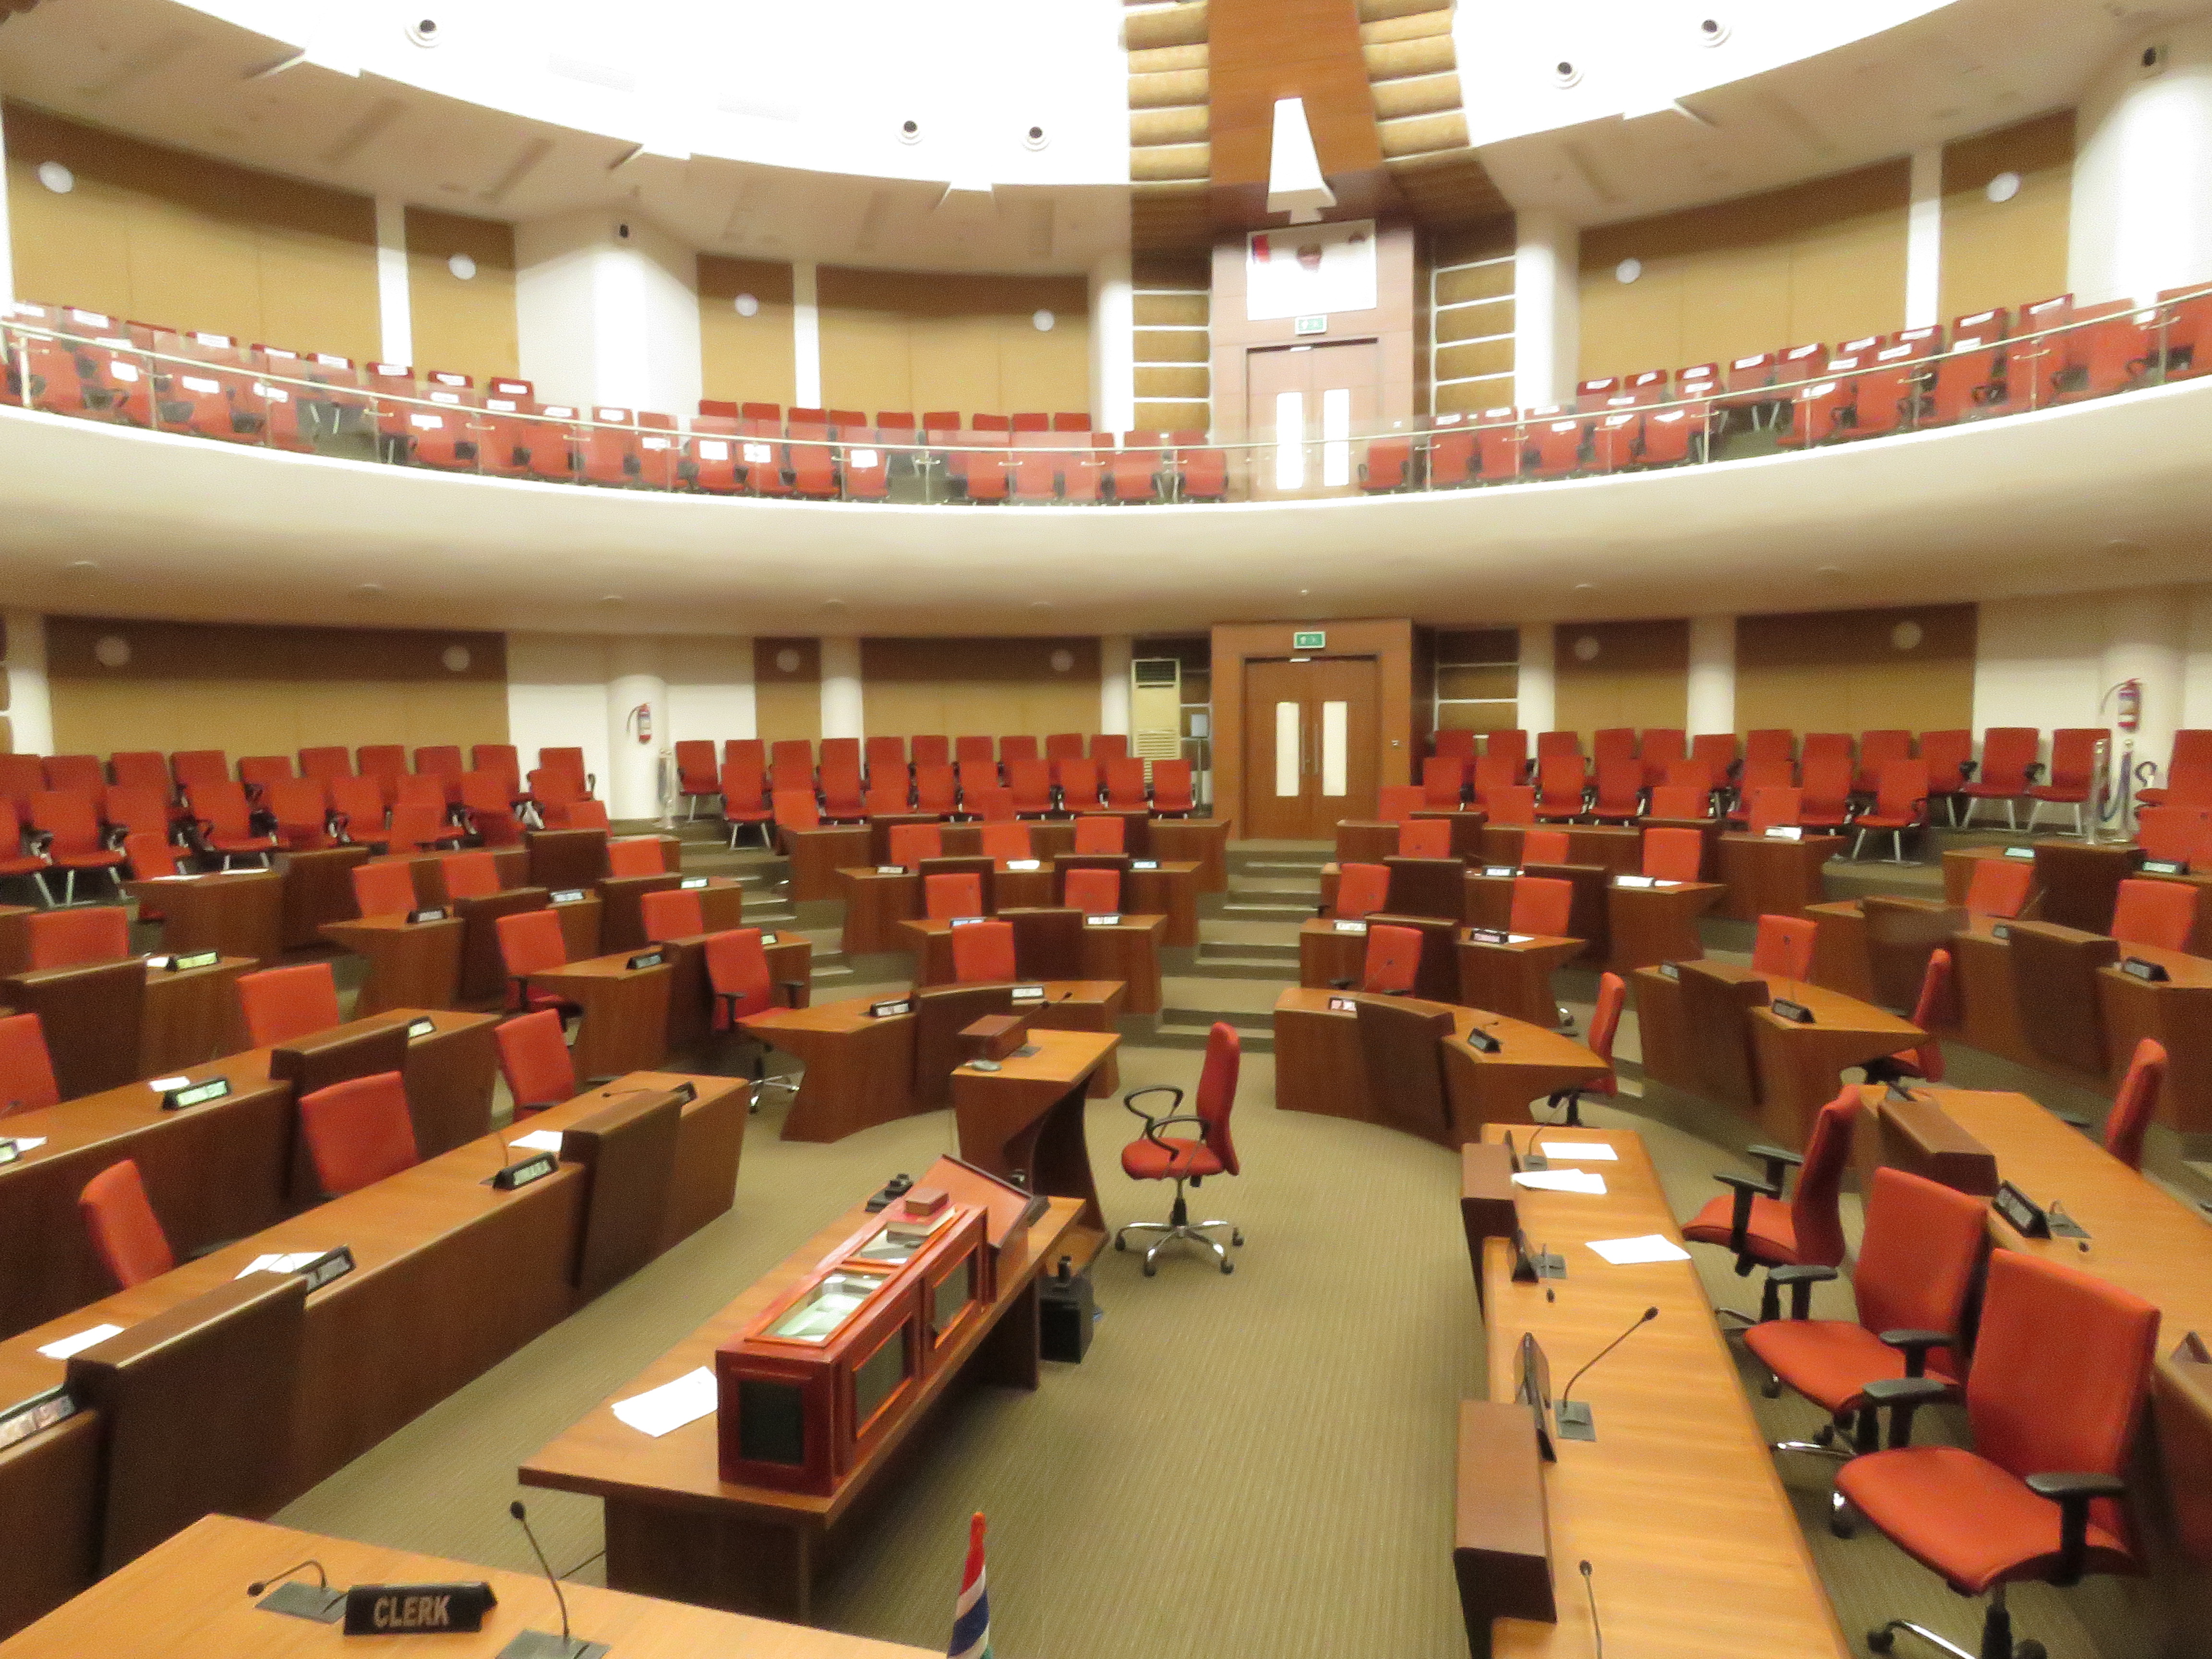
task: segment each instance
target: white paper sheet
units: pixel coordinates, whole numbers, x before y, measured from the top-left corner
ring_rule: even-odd
[[[1609,1144],[1567,1141],[1546,1141],[1539,1149],[1542,1155],[1552,1159],[1592,1161],[1618,1161],[1616,1151]]]
[[[149,1079],[145,1086],[157,1093],[165,1093],[187,1086],[190,1081],[188,1077],[179,1075]]]
[[[47,1138],[21,1136],[18,1137],[3,1137],[11,1140],[17,1149],[19,1155],[29,1152],[46,1144]]]
[[[241,1279],[257,1272],[291,1273],[299,1271],[327,1253],[321,1249],[289,1253],[265,1254],[256,1257],[234,1277]]]
[[[1587,1246],[1612,1265],[1631,1265],[1690,1260],[1690,1255],[1662,1235],[1653,1234],[1632,1237],[1589,1242]]]
[[[1512,1177],[1513,1184],[1534,1189],[1566,1192],[1594,1195],[1605,1195],[1607,1189],[1603,1177],[1595,1173],[1578,1170],[1551,1170],[1516,1173]]]
[[[121,1332],[125,1328],[116,1324],[102,1323],[40,1347],[36,1351],[43,1356],[58,1360],[64,1360]]]
[[[527,1152],[547,1151],[559,1152],[563,1144],[562,1132],[542,1129],[527,1132],[509,1142],[510,1148]]]
[[[718,1405],[718,1389],[714,1375],[710,1367],[701,1366],[669,1383],[614,1404],[612,1410],[619,1419],[648,1436],[658,1437],[713,1413]]]

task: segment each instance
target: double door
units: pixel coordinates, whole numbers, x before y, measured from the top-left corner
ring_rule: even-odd
[[[1248,659],[1245,669],[1244,702],[1245,744],[1243,793],[1249,834],[1260,839],[1328,840],[1338,819],[1370,817],[1376,810],[1378,782],[1378,663],[1370,656]]]
[[[1382,356],[1378,343],[1369,339],[1308,346],[1272,347],[1251,351],[1247,357],[1247,436],[1253,444],[1250,493],[1257,500],[1346,494],[1356,490],[1358,463],[1364,453],[1364,438],[1374,430],[1379,407]]]

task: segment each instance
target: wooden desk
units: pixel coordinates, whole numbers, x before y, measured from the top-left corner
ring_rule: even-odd
[[[0,1007],[38,1015],[59,1094],[64,1098],[118,1086],[139,1076],[149,970],[137,957],[126,957],[115,962],[26,971],[0,981]]]
[[[910,938],[900,931],[898,924],[922,915],[924,880],[917,872],[908,868],[889,874],[872,866],[842,868],[835,874],[842,885],[845,907],[841,944],[848,957],[904,951],[911,948]]]
[[[35,911],[31,906],[0,905],[0,977],[27,970],[29,965],[27,920]]]
[[[1608,893],[1614,870],[1596,862],[1563,865],[1531,864],[1519,866],[1517,874],[1567,881],[1574,890],[1570,913],[1569,934],[1583,941],[1582,960],[1593,965],[1603,965],[1612,952]],[[1467,905],[1464,920],[1471,926],[1500,928],[1510,925],[1514,876],[1488,876],[1478,866],[1466,876]]]
[[[1490,1398],[1510,1400],[1522,1335],[1533,1333],[1547,1354],[1556,1389],[1651,1305],[1660,1316],[1583,1381],[1575,1395],[1592,1406],[1597,1440],[1558,1443],[1558,1462],[1541,1466],[1558,1622],[1498,1618],[1489,1630],[1498,1659],[1588,1659],[1595,1650],[1577,1563],[1589,1559],[1609,1648],[1639,1659],[1707,1659],[1719,1651],[1764,1659],[1845,1659],[1855,1651],[1844,1638],[1693,1263],[1680,1261],[1613,1267],[1583,1247],[1588,1240],[1659,1234],[1679,1244],[1680,1234],[1640,1137],[1628,1131],[1550,1131],[1542,1140],[1602,1141],[1614,1147],[1618,1160],[1583,1165],[1605,1177],[1604,1196],[1522,1189],[1516,1202],[1525,1235],[1566,1258],[1570,1277],[1563,1283],[1514,1284],[1510,1240],[1485,1242],[1482,1277]]]
[[[221,1516],[210,1516],[98,1583],[0,1647],[3,1659],[80,1659],[89,1654],[128,1652],[137,1659],[210,1659],[210,1655],[252,1656],[253,1659],[317,1659],[343,1642],[332,1627],[259,1611],[241,1588],[292,1562],[310,1557],[323,1563],[334,1586],[363,1583],[489,1582],[498,1600],[478,1633],[386,1638],[383,1645],[396,1653],[435,1653],[458,1659],[492,1659],[523,1631],[560,1629],[543,1577]],[[567,1582],[562,1588],[577,1637],[608,1643],[623,1659],[692,1659],[702,1654],[744,1654],[758,1659],[928,1659],[921,1650]]]
[[[654,1439],[616,1419],[611,1405],[708,1365],[719,1346],[736,1337],[870,1218],[859,1205],[839,1215],[804,1246],[673,1349],[520,1467],[520,1483],[600,1498],[605,1508],[605,1575],[611,1587],[724,1608],[805,1619],[812,1613],[813,1584],[836,1531],[957,1377],[1034,1389],[1038,1376],[1036,1279],[1058,1256],[1082,1206],[1063,1198],[1030,1227],[1010,1235],[997,1259],[997,1294],[987,1314],[922,1382],[915,1402],[829,1497],[728,1484],[720,1479],[715,1413]]]
[[[212,949],[258,965],[275,965],[283,954],[286,878],[276,872],[252,871],[126,881],[123,890],[143,908],[161,912],[164,951],[189,954]]]
[[[206,967],[178,970],[149,968],[139,1037],[138,1076],[155,1077],[200,1062],[234,1045],[239,1036],[234,1028],[237,980],[256,965],[244,957],[226,957]]]
[[[359,1015],[403,1006],[439,1008],[454,1007],[458,1000],[465,922],[453,915],[435,922],[410,923],[404,915],[384,915],[323,923],[322,934],[332,942],[367,960],[368,972],[355,1007]]]
[[[1964,907],[1925,899],[1875,895],[1865,898],[1812,905],[1805,913],[1815,927],[1812,980],[1851,996],[1893,1007],[1915,1007],[1929,958],[1936,948],[1950,949],[1954,935],[1970,925]]]
[[[360,913],[351,879],[351,870],[369,860],[372,849],[362,845],[346,845],[333,848],[278,854],[278,871],[283,882],[282,943],[285,951],[306,949],[321,944],[324,924],[356,918]]]
[[[1719,913],[1731,919],[1754,921],[1764,914],[1797,917],[1826,897],[1822,870],[1830,860],[1840,857],[1846,842],[1843,836],[1808,834],[1798,841],[1732,832],[1719,836],[1716,851],[1717,874],[1728,890]]]
[[[2086,932],[2104,933],[2110,929],[2118,883],[2135,872],[2143,860],[2141,848],[2130,843],[2088,843],[2066,839],[2047,838],[2033,842],[2036,896],[2028,915]],[[1947,902],[1963,905],[1977,860],[2008,856],[2006,847],[1991,845],[1946,851],[1942,859]]]
[[[842,868],[862,866],[869,859],[871,831],[866,824],[827,826],[813,829],[778,828],[776,834],[780,848],[789,862],[789,897],[794,903],[833,899],[842,896],[836,872]]]
[[[1199,892],[1217,893],[1227,891],[1225,848],[1233,823],[1224,819],[1152,817],[1146,824],[1145,845],[1141,849],[1133,845],[1124,848],[1133,857],[1150,856],[1164,863],[1188,862],[1194,864]]]
[[[1552,977],[1555,969],[1581,955],[1584,943],[1577,939],[1544,935],[1511,935],[1504,944],[1480,941],[1462,934],[1456,946],[1460,1003],[1548,1030],[1559,1025],[1559,1004]]]
[[[1449,856],[1475,862],[1481,860],[1482,830],[1487,820],[1486,811],[1478,806],[1457,809],[1417,809],[1412,815],[1417,820],[1440,820],[1449,824]]]
[[[602,954],[602,903],[595,893],[588,892],[580,899],[549,903],[560,920],[564,944],[569,960],[574,963]]]
[[[407,863],[416,889],[417,906],[423,908],[450,908],[454,902],[446,884],[443,860],[446,854],[421,852],[391,854],[372,861]],[[500,891],[507,891],[529,885],[529,854],[526,847],[516,845],[489,850],[493,853]]]
[[[1707,882],[1668,882],[1649,887],[1624,887],[1616,881],[1605,890],[1610,940],[1607,967],[1617,975],[1662,962],[1700,959],[1705,955],[1698,921],[1721,899],[1725,890],[1720,884]]]
[[[2170,976],[2164,983],[2142,981],[2117,966],[2100,969],[2095,975],[2098,1007],[2106,1036],[2107,1078],[2116,1089],[2142,1039],[2154,1038],[2166,1048],[2169,1062],[2156,1109],[2156,1120],[2187,1139],[2212,1135],[2212,959],[2144,945],[2125,945],[2120,956],[2157,963]],[[2196,1157],[2205,1150],[2201,1139],[2184,1151]]]
[[[1598,866],[1608,873],[1636,873],[1641,867],[1641,830],[1632,826],[1583,824],[1521,826],[1486,824],[1482,832],[1480,862],[1496,865],[1523,863],[1523,839],[1528,828],[1564,830],[1568,838],[1567,864]]]
[[[1364,976],[1367,942],[1366,922],[1349,921],[1341,930],[1335,918],[1315,917],[1300,923],[1298,939],[1300,986],[1324,990],[1344,980],[1358,984]]]
[[[592,887],[607,872],[607,831],[600,830],[526,830],[524,840],[528,856],[529,884],[553,890]]]
[[[1194,948],[1199,942],[1198,899],[1204,880],[1201,864],[1197,860],[1161,859],[1153,869],[1131,868],[1123,873],[1122,902],[1132,914],[1162,915],[1167,923],[1159,942],[1168,947]]]
[[[1607,1064],[1585,1046],[1556,1031],[1484,1012],[1437,1004],[1413,1004],[1450,1012],[1452,1033],[1440,1040],[1450,1123],[1431,1139],[1455,1149],[1478,1137],[1485,1122],[1528,1123],[1528,1102],[1607,1073]],[[1279,995],[1274,1008],[1276,1103],[1278,1109],[1307,1111],[1396,1127],[1384,1104],[1375,1100],[1368,1082],[1355,1012],[1330,1008],[1331,1000],[1362,1001],[1364,994],[1291,988]],[[1466,1033],[1479,1026],[1500,1038],[1502,1047],[1497,1054],[1482,1054],[1468,1046]]]
[[[600,903],[600,952],[641,950],[649,942],[641,905],[647,893],[680,890],[684,878],[680,871],[672,869],[658,875],[602,878],[596,890]],[[704,933],[742,927],[744,890],[740,883],[727,876],[710,876],[703,887],[692,890],[700,902]]]
[[[706,1044],[713,1035],[714,994],[705,961],[705,944],[712,933],[676,938],[659,942],[672,968],[666,1042],[670,1052],[681,1054]],[[772,987],[792,981],[811,988],[811,941],[801,933],[763,930],[763,941]]]
[[[1125,1010],[1132,1013],[1157,1013],[1163,1006],[1158,952],[1167,919],[1164,916],[1128,914],[1109,925],[1094,926],[1086,921],[1081,931],[1079,968],[1084,979],[1121,981],[1127,987]],[[916,958],[915,983],[925,986],[956,983],[951,945],[951,923],[948,919],[921,917],[898,924]]]
[[[657,1067],[666,1056],[672,969],[665,960],[657,966],[633,969],[628,965],[633,952],[623,952],[570,963],[530,976],[532,984],[575,1003],[582,1012],[571,1054],[580,1078],[601,1078]]]
[[[1091,1079],[1110,1058],[1120,1040],[1116,1034],[1033,1029],[1024,1046],[1036,1052],[1009,1055],[996,1073],[981,1073],[964,1064],[952,1073],[951,1094],[962,1160],[1053,1198],[1074,1200],[1079,1209],[1063,1237],[1060,1253],[1073,1257],[1073,1272],[1084,1272],[1105,1244],[1107,1234],[1085,1134],[1085,1104]]]
[[[1386,858],[1398,854],[1399,826],[1395,821],[1362,820],[1338,820],[1334,832],[1335,863],[1358,862],[1379,864]]]

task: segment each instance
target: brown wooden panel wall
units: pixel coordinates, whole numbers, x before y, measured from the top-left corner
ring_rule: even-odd
[[[520,376],[516,292],[516,264],[513,226],[504,222],[480,219],[410,207],[405,213],[410,320],[415,366],[422,370],[442,369],[471,374],[480,388],[491,378]],[[459,253],[474,261],[474,276],[465,279],[454,275],[449,261]]]
[[[793,316],[793,282],[788,264],[737,259],[701,253],[697,262],[697,289],[702,333],[702,396],[714,400],[773,402],[789,406],[796,396]],[[750,318],[738,314],[733,301],[748,293],[759,302],[756,313]]]
[[[1972,604],[1741,617],[1736,624],[1736,723],[1739,732],[1761,727],[1855,732],[1881,728],[1948,729],[1972,726],[1978,610]]]
[[[1995,307],[2016,307],[2066,291],[2075,114],[2063,110],[1949,144],[1944,153],[1939,305],[1943,321]],[[2008,171],[2021,176],[2021,190],[2009,202],[1991,203],[1985,188],[1995,176]]]
[[[820,735],[820,696],[821,670],[819,641],[811,637],[756,637],[754,679],[757,737],[766,740],[816,738]]]
[[[1555,729],[1578,731],[1586,738],[1597,729],[1616,726],[1681,728],[1686,724],[1688,656],[1687,620],[1643,620],[1592,623],[1560,623],[1555,632]]]
[[[824,265],[817,276],[823,394],[827,406],[921,412],[934,409],[994,413],[1087,410],[1091,406],[1088,285],[1082,276],[980,276],[861,270]],[[1054,327],[1040,332],[1031,320],[1039,309],[1054,313]]]
[[[1054,732],[1096,731],[1100,717],[1100,649],[1095,635],[1060,638],[870,638],[860,644],[866,728],[868,734],[965,733],[1045,735]]]

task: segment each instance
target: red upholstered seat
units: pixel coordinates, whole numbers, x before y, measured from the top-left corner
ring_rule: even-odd
[[[697,890],[665,890],[643,894],[641,903],[641,921],[647,939],[655,942],[689,938],[706,933],[703,908]]]
[[[416,896],[409,863],[403,861],[371,861],[355,866],[349,873],[357,908],[363,917],[404,915],[416,908]]]
[[[1121,911],[1121,875],[1118,870],[1076,868],[1067,872],[1064,884],[1063,903],[1089,915],[1115,915]]]
[[[1736,1254],[1736,1272],[1747,1274],[1753,1267],[1794,1265],[1834,1266],[1843,1259],[1845,1243],[1838,1207],[1838,1194],[1861,1106],[1856,1085],[1846,1085],[1816,1116],[1794,1192],[1786,1201],[1779,1198],[1784,1167],[1795,1155],[1761,1149],[1753,1154],[1767,1158],[1765,1180],[1724,1176],[1722,1180],[1735,1189],[1709,1200],[1681,1230],[1686,1241],[1728,1247]],[[1776,1317],[1777,1295],[1771,1281],[1765,1289],[1766,1318]]]
[[[1905,1553],[1945,1578],[1957,1593],[1978,1595],[1997,1583],[2044,1578],[2060,1553],[2060,1510],[2003,1469],[1970,1451],[1943,1445],[1875,1453],[1846,1464],[1837,1474],[1838,1488]],[[2134,1571],[2134,1559],[2119,1535],[2092,1522],[2087,1531],[2087,1571],[2124,1572]]]
[[[1641,873],[1658,879],[1686,883],[1698,881],[1704,857],[1705,833],[1694,829],[1660,826],[1645,830],[1641,841]]]
[[[1764,915],[1759,918],[1754,939],[1752,965],[1754,970],[1763,975],[1802,981],[1810,977],[1815,935],[1814,923],[1805,917]]]
[[[415,1165],[420,1159],[401,1073],[392,1071],[346,1080],[303,1096],[297,1103],[301,1130],[322,1191],[332,1197],[356,1191]]]
[[[1201,1177],[1225,1173],[1219,1158],[1200,1140],[1164,1136],[1157,1140],[1140,1139],[1123,1147],[1121,1161],[1124,1173],[1136,1179],[1187,1179],[1194,1176]]]
[[[36,912],[25,920],[30,965],[34,969],[54,969],[121,961],[130,955],[127,913],[118,904]]]
[[[1389,876],[1389,866],[1378,864],[1352,862],[1340,866],[1333,914],[1335,917],[1350,920],[1359,919],[1386,907]]]
[[[951,930],[955,981],[958,984],[994,983],[1012,981],[1018,975],[1014,931],[1011,923],[994,920],[969,923]]]
[[[333,973],[328,963],[312,963],[258,971],[238,979],[237,988],[249,1042],[255,1048],[272,1047],[339,1024],[342,1019]]]
[[[1549,865],[1564,865],[1569,861],[1570,844],[1567,831],[1559,830],[1530,829],[1524,833],[1522,846],[1522,864]]]
[[[1372,994],[1411,996],[1417,981],[1421,952],[1422,934],[1416,929],[1382,924],[1370,925],[1367,936],[1361,989]]]
[[[2105,1143],[2107,1152],[2131,1169],[2140,1170],[2146,1131],[2165,1082],[2169,1057],[2166,1048],[2154,1038],[2139,1040],[2106,1123]]]
[[[929,874],[924,879],[925,915],[931,919],[942,920],[986,914],[981,878],[978,872],[970,871]]]
[[[2016,918],[2026,905],[2033,886],[2034,867],[2032,862],[1998,858],[1984,858],[1975,861],[1966,898],[1966,907],[1970,912],[2002,919]]]
[[[656,837],[641,836],[611,840],[608,844],[609,875],[618,878],[665,874],[662,845]]]
[[[2111,929],[2112,936],[2124,945],[2136,945],[2176,951],[2187,951],[2194,928],[2196,908],[2194,889],[2180,883],[2133,877],[2119,883]]]
[[[170,1271],[175,1264],[173,1250],[149,1199],[137,1163],[127,1158],[103,1171],[83,1187],[77,1205],[93,1248],[119,1288],[126,1290]]]
[[[1159,1084],[1130,1091],[1123,1098],[1124,1108],[1145,1121],[1144,1133],[1122,1149],[1122,1171],[1134,1180],[1173,1180],[1176,1191],[1169,1221],[1130,1223],[1115,1231],[1115,1249],[1125,1249],[1128,1234],[1159,1236],[1146,1253],[1144,1272],[1153,1275],[1161,1250],[1180,1238],[1210,1249],[1224,1273],[1234,1270],[1226,1249],[1207,1235],[1212,1228],[1230,1227],[1231,1244],[1242,1245],[1242,1234],[1228,1221],[1191,1222],[1182,1187],[1216,1176],[1239,1175],[1241,1168],[1230,1126],[1241,1067],[1241,1042],[1236,1029],[1224,1021],[1211,1025],[1194,1112],[1185,1113],[1182,1089]],[[1167,1096],[1167,1110],[1149,1113],[1137,1103],[1148,1096]],[[1165,1132],[1177,1127],[1186,1131],[1180,1135]]]
[[[494,1033],[500,1066],[519,1118],[573,1098],[578,1091],[576,1075],[559,1014],[551,1009],[542,1009],[501,1022]]]
[[[1440,817],[1403,822],[1398,826],[1397,851],[1401,857],[1426,859],[1444,859],[1451,857],[1451,824]]]
[[[933,823],[903,823],[889,826],[887,847],[890,862],[914,869],[922,859],[943,856],[943,832],[940,825]]]
[[[58,1103],[58,1090],[39,1016],[27,1013],[0,1018],[0,1118],[18,1112],[43,1109]]]
[[[1078,816],[1074,820],[1074,851],[1079,854],[1119,855],[1126,851],[1126,821],[1119,816],[1093,812]]]
[[[1574,893],[1573,883],[1564,879],[1520,875],[1514,878],[1509,926],[1513,933],[1567,938]]]
[[[567,964],[567,948],[559,915],[549,908],[501,915],[495,920],[496,933],[507,982],[505,1006],[510,1012],[549,1008],[574,1012],[574,1005],[553,992],[530,986],[528,976]]]
[[[439,867],[448,900],[489,897],[502,890],[496,855],[485,850],[448,854],[439,859]]]

